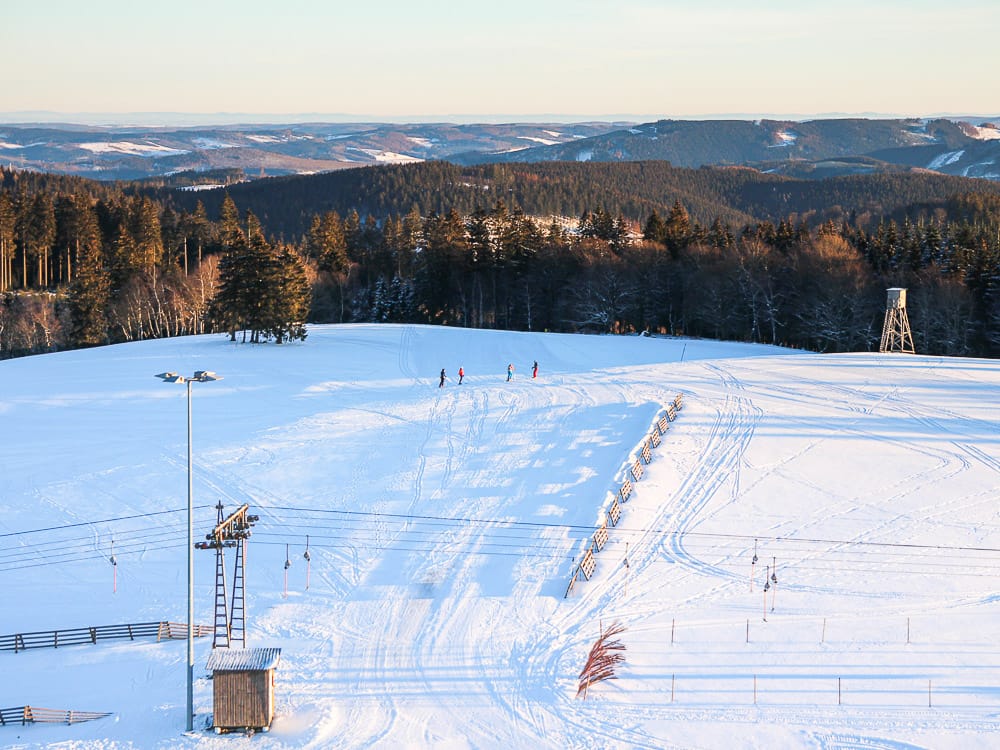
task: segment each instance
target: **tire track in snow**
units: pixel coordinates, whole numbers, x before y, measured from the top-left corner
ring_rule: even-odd
[[[922,408],[906,401],[895,388],[880,398],[854,388],[841,387],[837,390],[843,399],[855,398],[862,402],[863,406],[839,402],[830,406],[859,414],[859,419],[815,441],[799,455],[836,435],[852,435],[868,441],[879,441],[919,453],[937,461],[927,468],[899,479],[887,489],[896,489],[892,494],[880,495],[877,501],[864,502],[857,497],[841,498],[834,504],[828,504],[821,515],[790,530],[786,527],[770,530],[779,536],[818,534],[832,521],[870,505],[879,510],[905,508],[889,518],[885,518],[842,543],[793,558],[788,564],[792,566],[817,559],[849,548],[853,543],[882,540],[887,537],[895,539],[894,530],[900,523],[911,527],[915,518],[928,521],[938,516],[962,517],[962,511],[989,501],[987,496],[970,502],[968,496],[938,500],[919,508],[906,508],[901,502],[929,482],[946,482],[969,470],[972,466],[965,454],[973,456],[991,469],[997,465],[993,458],[974,447],[952,441],[958,452],[924,445],[901,444],[897,438],[884,436],[864,430],[862,418],[873,413],[880,403],[903,414],[906,418],[924,424],[934,431],[943,434],[948,434],[941,424],[923,415]],[[783,582],[784,588],[802,592],[829,593],[829,587],[812,584],[788,582]],[[826,384],[804,377],[794,378],[815,392],[824,392]],[[878,599],[888,601],[895,598],[891,592],[879,592]],[[908,614],[912,609],[893,608],[887,614]],[[851,595],[872,597],[871,592],[857,591]],[[828,494],[824,487],[813,486],[820,495]],[[759,477],[758,482],[777,468],[773,468]]]
[[[574,676],[579,668],[580,640],[568,634],[578,631],[580,622],[596,623],[601,606],[588,607],[585,603],[594,601],[588,597],[571,603],[561,603],[539,632],[539,623],[521,621],[511,626],[520,636],[513,641],[508,659],[518,666],[513,675],[515,683],[509,694],[493,689],[495,704],[503,706],[510,723],[520,726],[515,740],[522,745],[527,741],[541,747],[607,747],[660,749],[667,747],[662,738],[653,737],[645,731],[644,725],[633,722],[609,724],[599,704],[585,704],[575,698],[575,687],[559,683],[553,688],[552,675]],[[648,397],[636,402],[633,390],[602,378],[584,378],[598,382],[559,385],[558,396],[550,391],[547,402],[550,414],[561,413],[560,423],[565,422],[567,416],[582,405],[593,406],[599,404],[594,389],[602,389],[623,404],[647,403]],[[558,698],[558,705],[552,707],[532,700],[531,696],[539,691],[550,691],[554,689]],[[562,726],[577,731],[560,732],[556,743],[545,730],[552,726]],[[482,653],[488,654],[496,650],[493,644]],[[568,738],[579,737],[578,741],[566,744]],[[566,406],[564,401],[572,401],[573,407]],[[552,408],[555,403],[562,405],[560,409]],[[526,732],[530,729],[532,735],[530,741]],[[553,425],[551,430],[558,431],[558,425]],[[608,403],[608,397],[599,402]]]
[[[720,365],[706,363],[705,368],[716,375],[726,390],[725,401],[712,427],[706,444],[693,471],[688,474],[667,508],[655,522],[658,527],[675,529],[659,543],[661,555],[699,573],[727,580],[736,579],[736,575],[725,569],[703,561],[685,549],[684,533],[695,525],[706,506],[717,497],[726,484],[733,481],[733,499],[738,487],[742,458],[753,437],[754,431],[762,413],[743,392],[743,384]]]

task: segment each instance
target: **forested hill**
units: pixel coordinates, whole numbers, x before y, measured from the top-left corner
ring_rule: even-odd
[[[706,225],[717,219],[735,226],[762,221],[776,222],[789,216],[815,226],[827,220],[863,222],[901,216],[909,206],[942,204],[952,195],[970,193],[1000,195],[1000,183],[927,173],[872,174],[811,181],[770,175],[748,168],[705,167],[698,169],[677,168],[663,161],[616,163],[554,163],[460,166],[445,162],[369,167],[316,175],[272,178],[234,185],[225,190],[160,192],[162,198],[189,212],[201,201],[211,216],[216,216],[227,192],[241,209],[253,211],[269,234],[294,239],[306,233],[313,216],[332,210],[343,216],[353,211],[377,218],[409,213],[414,207],[423,216],[455,210],[462,214],[494,206],[498,200],[521,207],[528,215],[578,217],[586,211],[599,208],[643,224],[653,210],[665,214],[678,199],[694,219]]]
[[[443,163],[363,169],[320,176],[264,180],[217,191],[179,191],[0,169],[0,357],[52,351],[58,348],[214,330],[249,332],[251,342],[304,335],[303,322],[397,321],[532,330],[656,331],[799,346],[824,351],[869,350],[878,343],[886,287],[909,287],[915,341],[921,352],[996,357],[1000,345],[1000,183],[930,174],[875,175],[804,181],[738,168],[675,169],[664,163],[640,163],[501,165],[465,168]],[[555,214],[571,218],[563,224],[543,217]]]
[[[818,170],[817,178],[832,170],[840,174],[867,174],[873,171],[904,171],[911,168],[928,169],[952,175],[1000,179],[996,164],[1000,151],[1000,133],[994,123],[979,125],[968,122],[947,120],[837,118],[806,121],[747,120],[657,121],[571,141],[491,153],[480,152],[451,156],[450,160],[467,164],[554,161],[612,161],[665,160],[679,166],[740,165],[792,174],[807,163]]]

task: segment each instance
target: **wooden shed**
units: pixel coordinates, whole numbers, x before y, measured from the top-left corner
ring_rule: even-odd
[[[213,676],[213,727],[218,734],[227,731],[268,731],[274,714],[274,693],[275,673],[280,657],[280,648],[227,649],[221,648],[212,651],[206,666]]]

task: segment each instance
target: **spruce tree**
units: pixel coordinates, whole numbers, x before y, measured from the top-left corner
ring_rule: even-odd
[[[644,240],[665,244],[666,232],[666,225],[659,213],[654,208],[647,221],[643,233]]]
[[[0,292],[7,291],[13,287],[13,267],[15,244],[16,215],[14,208],[14,203],[7,192],[0,192]]]
[[[110,297],[111,281],[102,250],[96,217],[91,209],[82,213],[75,276],[70,289],[68,304],[70,316],[70,343],[75,346],[101,345],[108,342],[108,329],[107,310]]]
[[[219,277],[216,291],[209,308],[209,318],[215,328],[229,332],[231,341],[236,341],[237,330],[245,330],[245,322],[247,317],[248,281],[246,273],[247,259],[249,252],[246,241],[241,234],[237,233],[230,238],[233,243],[221,257],[218,267]]]
[[[667,217],[664,237],[663,241],[672,257],[676,260],[680,253],[690,244],[692,237],[691,221],[687,211],[678,199],[674,203]]]

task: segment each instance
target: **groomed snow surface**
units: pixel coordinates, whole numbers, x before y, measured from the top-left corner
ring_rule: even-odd
[[[305,343],[250,346],[211,336],[144,342],[0,362],[2,633],[186,618],[187,389],[153,378],[163,371],[216,370],[224,380],[193,385],[195,538],[213,528],[220,500],[229,513],[245,501],[259,518],[247,551],[248,646],[281,648],[276,717],[268,734],[217,736],[209,730],[213,687],[204,670],[211,639],[196,640],[195,731],[185,735],[185,641],[121,641],[1,654],[0,705],[112,712],[107,718],[74,725],[0,726],[0,746],[11,748],[681,748],[994,748],[1000,736],[1000,517],[1000,366],[996,361],[879,354],[818,355],[694,340],[495,332],[412,326],[313,326]],[[655,421],[679,391],[684,403],[597,558],[596,574],[563,598],[572,570]],[[578,675],[601,628],[620,622],[626,657],[616,676],[577,698]],[[196,621],[213,623],[215,555],[196,550]],[[777,586],[763,593],[765,567],[776,563]]]

